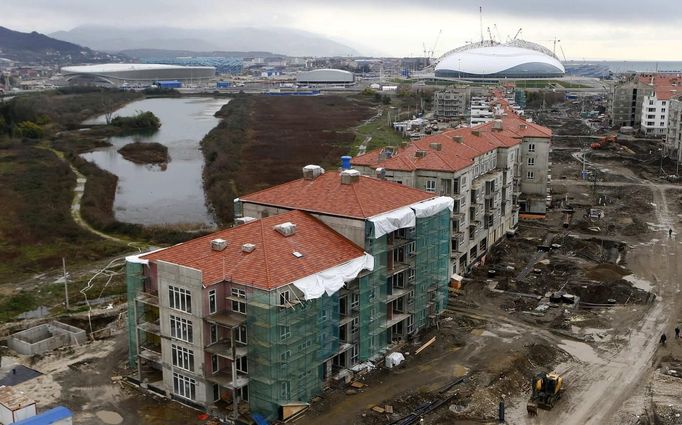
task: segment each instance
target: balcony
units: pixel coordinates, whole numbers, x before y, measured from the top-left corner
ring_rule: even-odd
[[[158,293],[156,292],[141,292],[137,295],[136,300],[138,301],[145,304],[157,307],[159,306],[159,302]]]
[[[407,295],[410,291],[409,289],[399,288],[394,288],[391,294],[387,296],[386,303],[389,303],[403,296]]]
[[[139,348],[139,357],[157,364],[161,364],[161,347],[153,345],[141,345]]]
[[[451,235],[451,239],[461,244],[463,242],[464,238],[464,233],[460,231],[456,232],[453,231]]]
[[[246,322],[246,315],[241,314],[229,311],[231,312],[225,312],[217,313],[204,317],[204,320],[209,323],[229,328],[234,328],[240,326]],[[239,298],[240,301],[246,301],[242,298]]]
[[[215,343],[210,344],[205,347],[205,351],[219,356],[230,360],[234,360],[234,358],[239,358],[247,356],[247,347],[242,345],[237,345],[235,348],[235,356],[233,356],[231,343],[229,339],[225,339],[219,341]]]
[[[160,328],[160,324],[158,319],[154,322],[143,322],[138,324],[137,327],[139,330],[155,335],[159,336],[161,335]]]
[[[248,375],[241,372],[237,372],[237,378],[233,381],[233,377],[230,368],[221,370],[216,373],[212,374],[207,374],[206,379],[211,382],[216,383],[228,389],[235,389],[244,387],[248,385],[249,379]]]
[[[387,319],[385,327],[389,328],[405,320],[410,317],[410,314],[402,313],[394,313],[390,319],[388,317]]]

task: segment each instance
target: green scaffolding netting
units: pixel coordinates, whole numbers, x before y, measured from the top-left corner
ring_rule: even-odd
[[[371,222],[366,224],[365,250],[374,257],[374,268],[373,272],[359,278],[359,357],[360,361],[366,361],[386,346],[386,331],[385,327],[387,311],[386,305],[387,291],[387,257],[389,253],[386,235],[374,239],[374,228]]]
[[[247,314],[249,373],[249,396],[251,411],[265,415],[269,418],[275,418],[280,405],[295,401],[308,401],[321,391],[323,379],[323,362],[339,350],[338,324],[339,320],[338,294],[331,296],[324,295],[320,299],[298,302],[285,306],[280,306],[279,292],[254,289],[249,296]]]

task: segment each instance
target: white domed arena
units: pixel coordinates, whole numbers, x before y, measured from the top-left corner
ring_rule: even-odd
[[[553,78],[562,77],[565,73],[564,67],[554,53],[544,47],[534,43],[518,39],[507,43],[499,43],[492,41],[487,41],[469,44],[450,51],[439,58],[435,67],[435,77],[440,78],[493,78],[497,79],[506,78]]]

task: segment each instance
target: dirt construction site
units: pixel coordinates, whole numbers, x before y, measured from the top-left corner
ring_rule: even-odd
[[[516,233],[493,247],[482,263],[464,279],[460,289],[451,290],[448,308],[432,329],[400,347],[406,360],[391,369],[379,365],[321,393],[295,423],[300,425],[459,424],[499,423],[503,404],[506,424],[682,424],[682,340],[675,338],[674,328],[682,322],[682,263],[676,261],[682,250],[682,185],[669,178],[676,166],[658,154],[659,141],[631,138],[620,140],[597,150],[589,146],[597,137],[573,112],[561,110],[558,117],[539,117],[539,121],[555,131],[551,156],[551,207],[544,219],[521,220]],[[43,374],[16,387],[36,397],[39,408],[63,404],[75,412],[74,424],[205,424],[198,412],[130,386],[122,377],[128,375],[124,301],[71,319],[69,323],[97,333],[95,341],[29,357],[3,351],[0,375],[22,364]],[[551,410],[540,409],[535,417],[528,414],[527,404],[531,391],[531,377],[540,372],[557,371],[563,378],[564,392]],[[668,336],[665,346],[658,341],[664,332]]]

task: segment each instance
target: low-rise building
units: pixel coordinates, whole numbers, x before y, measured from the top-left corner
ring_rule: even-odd
[[[364,174],[373,175],[436,194],[451,197],[454,202],[452,218],[451,253],[451,269],[453,273],[461,273],[487,253],[490,247],[517,224],[519,214],[545,214],[549,179],[548,173],[551,130],[524,120],[512,113],[490,123],[474,127],[451,130],[396,147],[379,149],[353,159],[353,166]]]
[[[11,387],[5,386],[0,386],[0,424],[7,425],[13,424],[22,420],[36,416],[36,402],[21,392]]]
[[[236,222],[244,224],[162,250],[128,258],[128,274],[130,363],[150,388],[218,416],[233,417],[245,408],[271,419],[284,418],[322,391],[341,371],[348,373],[359,363],[380,358],[390,344],[432,324],[447,304],[450,221],[452,199],[366,176],[354,170],[328,173],[316,166],[304,167],[304,178],[235,199]]]

